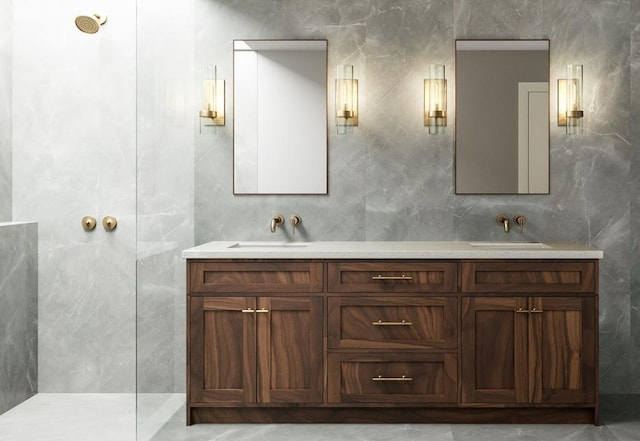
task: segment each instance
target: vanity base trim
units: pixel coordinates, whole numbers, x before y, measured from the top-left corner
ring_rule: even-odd
[[[202,407],[188,409],[188,424],[209,423],[345,423],[358,424],[367,423],[371,424],[388,423],[442,423],[461,424],[468,423],[519,424],[597,424],[597,411],[593,408],[440,408],[387,407],[383,408],[256,408]]]

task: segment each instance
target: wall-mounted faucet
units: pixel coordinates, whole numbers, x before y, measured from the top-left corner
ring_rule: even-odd
[[[277,214],[272,217],[270,225],[270,229],[271,233],[275,233],[277,225],[282,225],[284,222],[284,218],[281,214]]]
[[[504,232],[507,233],[509,232],[509,217],[504,214],[499,214],[496,219],[498,224],[503,225],[504,229]]]
[[[290,223],[292,226],[294,236],[295,235],[296,227],[297,229],[298,225],[302,223],[302,219],[301,218],[298,214],[295,214],[290,217]]]

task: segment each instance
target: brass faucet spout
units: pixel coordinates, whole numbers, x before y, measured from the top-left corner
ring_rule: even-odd
[[[272,217],[270,225],[270,229],[271,233],[275,233],[276,229],[277,226],[283,224],[284,222],[284,218],[281,214],[277,214]]]
[[[507,233],[509,232],[509,217],[503,214],[499,214],[496,219],[498,224],[503,225],[504,229],[504,232]]]

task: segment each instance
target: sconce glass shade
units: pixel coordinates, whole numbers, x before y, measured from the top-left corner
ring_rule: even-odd
[[[353,127],[358,125],[358,80],[354,79],[353,69],[353,65],[338,65],[336,70],[335,91],[335,105],[337,134],[344,134],[349,133]]]
[[[566,134],[578,134],[583,132],[583,100],[582,96],[583,86],[583,65],[567,65],[567,75],[566,79],[558,79],[558,125],[566,127]]]
[[[225,80],[217,80],[217,67],[212,68],[212,79],[208,79],[203,82],[202,106],[199,115],[201,119],[201,130],[203,126],[225,126]]]
[[[445,73],[445,66],[434,64],[429,66],[429,78],[424,80],[424,125],[429,127],[429,134],[438,134],[439,128],[446,127],[447,95]]]

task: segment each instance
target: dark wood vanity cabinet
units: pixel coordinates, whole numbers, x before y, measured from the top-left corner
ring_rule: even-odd
[[[203,422],[597,422],[598,260],[453,260],[449,261],[415,260],[192,260],[188,261],[188,424]]]

